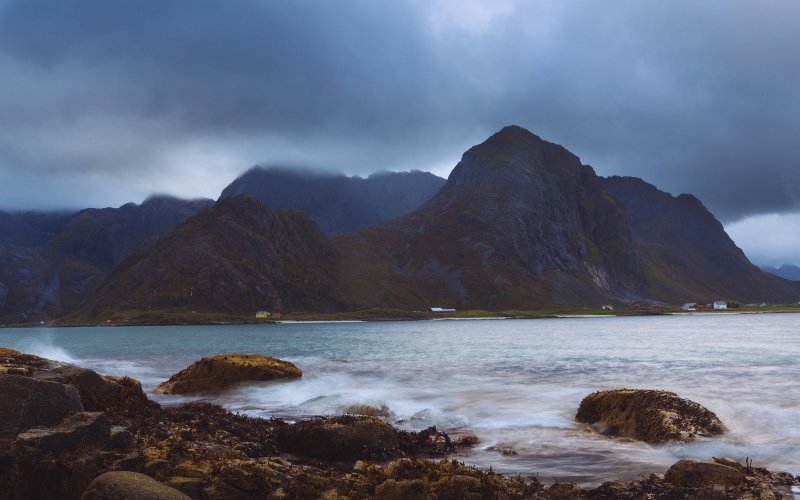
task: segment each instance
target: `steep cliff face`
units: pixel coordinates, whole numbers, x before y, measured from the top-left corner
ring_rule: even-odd
[[[418,210],[406,216],[354,234],[338,236],[334,241],[354,266],[357,262],[370,271],[350,277],[350,291],[365,301],[410,301],[420,307],[434,303],[473,308],[521,308],[554,305],[586,305],[608,300],[629,303],[645,300],[679,304],[691,301],[709,301],[718,298],[742,301],[791,301],[800,291],[797,286],[769,275],[754,267],[724,232],[723,226],[691,195],[673,197],[636,178],[602,178],[563,147],[547,142],[519,127],[507,127],[465,153],[438,194]]]
[[[716,299],[723,299],[747,302],[791,302],[800,291],[798,286],[764,272],[752,264],[726,233],[722,225],[694,196],[683,194],[676,197],[662,191],[640,179],[631,177],[611,177],[602,180],[602,187],[617,196],[624,204],[636,247],[636,252],[647,276],[646,294],[658,299],[674,303],[687,302],[709,302]]]
[[[45,321],[61,316],[79,304],[103,279],[108,271],[145,241],[163,233],[210,204],[211,200],[183,200],[167,197],[153,197],[138,205],[130,203],[118,208],[88,209],[72,214],[33,214],[29,213],[13,214],[0,213],[0,311],[0,323]]]
[[[286,208],[308,212],[326,234],[337,234],[356,230],[406,214],[417,208],[434,195],[444,183],[444,179],[426,172],[385,172],[373,174],[366,178],[346,176],[342,174],[314,173],[275,167],[271,168],[256,167],[246,172],[223,190],[220,199],[243,194],[251,194],[273,208]]]
[[[511,126],[504,129],[464,154],[445,185],[434,198],[412,214],[355,235],[345,235],[335,240],[345,251],[361,253],[364,260],[375,261],[381,258],[365,256],[365,252],[383,252],[384,258],[404,279],[418,287],[418,294],[429,300],[465,307],[531,307],[553,304],[591,303],[610,298],[634,300],[645,277],[639,271],[623,207],[619,200],[604,191],[594,171],[561,146],[550,143],[519,127]]]
[[[192,311],[252,315],[259,309],[318,310],[340,310],[346,307],[336,285],[339,255],[315,223],[304,213],[286,210],[271,210],[253,197],[238,196],[223,200],[187,220],[159,239],[142,247],[115,268],[100,288],[70,317],[70,321],[89,322],[104,320],[124,311]]]

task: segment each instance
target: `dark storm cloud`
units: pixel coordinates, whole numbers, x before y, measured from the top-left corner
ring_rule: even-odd
[[[220,1],[9,0],[0,3],[0,206],[119,204],[152,191],[215,196],[235,175],[254,163],[292,162],[362,174],[381,169],[434,169],[445,176],[465,149],[508,123],[517,123],[575,152],[602,174],[637,175],[670,192],[694,192],[724,221],[749,215],[800,209],[800,177],[796,139],[800,134],[800,44],[794,43],[800,28],[800,10],[794,1],[630,2],[416,1],[400,2],[340,1]]]

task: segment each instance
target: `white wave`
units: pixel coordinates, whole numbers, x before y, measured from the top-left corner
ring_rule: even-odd
[[[74,364],[80,362],[80,359],[73,356],[63,347],[56,344],[50,331],[45,331],[45,333],[39,337],[23,340],[18,347],[20,351],[42,357],[51,360]]]

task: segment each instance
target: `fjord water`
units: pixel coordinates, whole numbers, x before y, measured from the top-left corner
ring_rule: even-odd
[[[392,413],[391,421],[401,428],[420,429],[432,425],[452,433],[474,433],[481,443],[458,459],[497,471],[594,484],[611,479],[632,479],[664,470],[680,458],[730,457],[743,461],[749,456],[755,464],[800,475],[800,314],[707,314],[686,316],[565,318],[558,319],[342,323],[289,323],[269,325],[31,329],[0,329],[0,345],[89,367],[107,374],[130,375],[141,380],[149,395],[163,404],[175,404],[188,399],[151,394],[156,384],[202,356],[234,352],[263,353],[292,361],[305,372],[301,380],[245,386],[210,399],[232,410],[255,416],[293,419],[338,413],[349,404],[386,405]],[[600,436],[572,419],[582,398],[593,391],[623,387],[665,389],[698,402],[717,413],[729,430],[723,437],[686,444],[658,446]]]

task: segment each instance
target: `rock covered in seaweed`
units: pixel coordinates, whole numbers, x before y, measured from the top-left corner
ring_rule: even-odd
[[[189,496],[176,489],[161,483],[146,475],[134,472],[124,471],[111,471],[100,475],[93,481],[81,496],[81,500],[141,500],[148,499],[171,500],[190,500]]]
[[[292,363],[268,356],[251,354],[226,354],[203,358],[180,371],[174,375],[168,380],[158,385],[156,392],[167,394],[185,394],[221,391],[239,383],[298,378],[302,376],[302,371]]]
[[[674,441],[688,442],[700,437],[710,437],[722,434],[726,428],[715,414],[698,403],[682,398],[671,392],[655,390],[619,389],[595,392],[584,398],[581,403],[575,418],[578,422],[597,425],[604,434],[615,436],[621,436],[656,444]]]
[[[695,498],[710,499],[795,499],[793,488],[800,488],[800,478],[784,472],[772,472],[762,467],[756,467],[742,464],[728,458],[715,458],[711,461],[681,460],[671,466],[665,474],[652,474],[648,477],[627,482],[615,481],[606,482],[594,489],[586,491],[584,497],[596,500],[607,499],[630,500],[646,498],[661,499]]]
[[[333,461],[378,460],[394,459],[406,456],[443,456],[460,448],[469,447],[473,442],[461,440],[451,440],[449,436],[433,427],[417,432],[399,431],[384,421],[376,417],[357,415],[342,415],[338,416],[311,419],[283,427],[278,430],[276,442],[281,450],[301,456]]]

